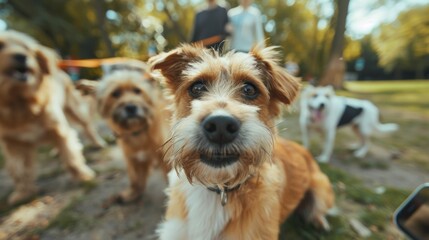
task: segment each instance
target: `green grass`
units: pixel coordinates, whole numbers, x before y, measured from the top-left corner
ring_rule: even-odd
[[[395,109],[397,111],[405,111],[427,117],[429,117],[429,101],[428,97],[429,85],[429,81],[413,81],[397,81],[363,82],[348,82],[344,85],[351,92],[347,93],[342,92],[339,94],[369,99],[378,105],[383,107]]]
[[[327,239],[331,240],[352,239],[359,239],[356,234],[349,225],[349,219],[353,217],[358,219],[363,224],[369,228],[378,230],[372,235],[370,239],[385,239],[389,234],[387,226],[391,225],[393,212],[406,198],[410,193],[410,191],[387,188],[383,194],[378,194],[371,190],[365,187],[361,181],[349,175],[343,171],[336,169],[328,165],[322,165],[321,168],[329,177],[334,187],[336,195],[336,201],[339,208],[343,209],[354,205],[351,209],[356,209],[343,212],[336,216],[329,216],[328,219],[331,225],[332,230],[329,232],[324,232],[316,229],[312,226],[303,222],[304,221],[295,215],[291,216],[281,228],[281,233],[279,239],[291,239],[312,240]]]
[[[345,82],[346,91],[337,91],[338,95],[362,99],[366,99],[371,101],[380,108],[381,122],[388,122],[397,123],[400,127],[399,131],[380,137],[376,136],[371,139],[373,143],[393,153],[397,153],[398,162],[410,165],[414,165],[429,172],[429,149],[427,146],[429,142],[429,81],[391,81]],[[351,164],[357,163],[364,169],[373,168],[384,169],[388,167],[385,162],[377,162],[356,160],[351,157],[351,152],[346,153],[344,143],[357,139],[352,135],[343,134],[344,130],[340,129],[337,134],[335,154],[341,154],[341,159],[346,158],[345,160]],[[285,136],[300,142],[300,133],[297,127],[298,122],[297,113],[295,112],[291,114],[286,114],[289,128],[286,132]],[[312,146],[312,152],[318,154],[320,150],[314,143]],[[318,134],[312,133],[312,139]],[[348,161],[349,157],[352,161]]]
[[[427,145],[429,141],[429,100],[428,96],[429,88],[429,81],[390,81],[388,82],[354,82],[346,83],[347,91],[338,91],[338,95],[370,100],[380,108],[382,122],[393,122],[399,124],[400,128],[397,132],[385,136],[372,138],[373,143],[387,150],[399,153],[398,162],[413,165],[429,171],[429,163],[428,159],[429,151]],[[333,184],[336,195],[336,201],[340,209],[345,209],[343,213],[337,216],[329,218],[333,231],[328,233],[318,231],[311,226],[306,225],[296,216],[291,217],[282,227],[281,239],[302,239],[306,240],[319,239],[359,239],[350,226],[348,220],[353,217],[357,219],[374,232],[370,239],[393,239],[398,239],[389,233],[389,229],[392,225],[392,216],[394,211],[406,198],[410,194],[409,190],[387,188],[383,194],[378,194],[368,188],[359,180],[342,171],[326,165],[321,165],[322,169],[329,177]],[[363,170],[369,168],[388,169],[390,159],[362,160],[354,158],[350,151],[346,149],[346,143],[354,141],[354,136],[341,129],[337,136],[334,154],[345,164],[358,164]],[[279,129],[286,128],[288,129],[280,132],[282,136],[301,142],[301,134],[298,125],[298,112],[286,113],[285,122],[281,123]],[[317,134],[313,132],[311,136],[312,140],[312,152],[316,155],[321,152],[320,145],[321,139],[318,139]]]
[[[399,124],[400,130],[386,137],[380,138],[374,138],[375,143],[380,145],[388,149],[395,149],[395,151],[400,153],[399,161],[403,163],[415,165],[425,170],[429,171],[429,162],[427,157],[429,154],[429,149],[427,146],[429,142],[429,99],[428,95],[429,89],[429,81],[387,81],[385,82],[350,82],[346,83],[346,88],[351,92],[339,92],[339,94],[358,98],[367,99],[375,103],[380,109],[382,122],[393,122]]]

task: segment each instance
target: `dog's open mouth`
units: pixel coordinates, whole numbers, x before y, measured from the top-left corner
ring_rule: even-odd
[[[30,72],[30,69],[25,66],[17,66],[11,69],[10,70],[8,74],[9,74],[9,76],[17,80],[22,81],[26,81]]]
[[[320,122],[322,120],[323,114],[323,108],[317,108],[319,109],[311,108],[310,107],[311,120],[314,122]]]
[[[234,163],[238,161],[240,155],[237,153],[213,153],[211,154],[201,154],[200,157],[202,162],[212,167],[219,168],[225,167]]]

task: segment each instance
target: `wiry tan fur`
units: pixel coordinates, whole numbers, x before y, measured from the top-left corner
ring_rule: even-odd
[[[52,50],[42,46],[30,37],[24,34],[12,31],[0,32],[0,143],[2,152],[5,156],[6,162],[6,167],[14,182],[15,188],[8,201],[12,204],[23,200],[33,195],[36,191],[35,182],[34,156],[37,148],[41,143],[51,143],[57,147],[65,164],[74,177],[84,181],[92,180],[95,174],[86,164],[82,152],[82,147],[75,130],[70,127],[69,120],[73,119],[82,125],[84,129],[95,134],[93,129],[79,107],[82,103],[79,98],[78,94],[67,75],[57,67],[57,56]],[[19,54],[21,60],[17,60]]]
[[[222,56],[211,50],[189,45],[185,45],[167,53],[151,58],[150,63],[153,69],[158,69],[166,79],[166,84],[174,100],[173,106],[174,110],[171,138],[166,147],[166,159],[177,170],[171,172],[167,191],[169,198],[165,220],[159,227],[157,231],[161,239],[277,239],[280,225],[293,211],[300,209],[306,219],[321,228],[329,229],[329,225],[325,218],[326,211],[334,205],[334,194],[329,180],[320,170],[310,153],[298,144],[285,140],[278,136],[274,120],[280,113],[281,104],[289,104],[294,100],[299,88],[299,83],[276,64],[276,48],[254,48],[249,54],[229,52]],[[202,123],[206,117],[215,115],[233,116],[241,123],[238,135],[234,141],[221,147],[208,141],[202,131]],[[219,151],[223,154],[240,153],[237,162],[221,167],[214,167],[206,164],[200,159],[202,154],[210,156],[214,151]],[[207,187],[238,189],[227,193],[228,201],[222,208],[219,194],[208,190]],[[190,87],[196,82],[204,82],[206,90],[200,98],[194,98],[190,93]],[[259,92],[255,99],[246,99],[243,94],[244,85],[250,82]]]
[[[135,59],[129,69],[124,62],[121,69],[113,71],[104,77],[100,82],[90,81],[81,81],[79,84],[81,88],[92,89],[96,94],[97,107],[101,115],[107,122],[109,126],[116,135],[118,143],[123,151],[127,165],[127,171],[131,186],[120,193],[117,200],[124,202],[128,202],[136,200],[144,191],[148,175],[151,168],[155,165],[160,165],[164,170],[166,174],[169,170],[166,164],[162,161],[163,155],[161,148],[168,135],[169,126],[169,122],[171,115],[169,111],[166,107],[166,101],[163,97],[159,82],[154,80],[144,69],[145,64],[140,61],[140,68],[136,68],[136,62]],[[125,108],[130,105],[137,106],[139,115],[138,118],[130,119],[126,118]]]

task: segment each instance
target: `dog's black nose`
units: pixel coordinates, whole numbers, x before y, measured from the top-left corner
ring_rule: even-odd
[[[136,106],[132,104],[129,104],[125,106],[125,111],[126,111],[128,115],[135,115],[137,112],[137,106]]]
[[[24,64],[26,61],[26,56],[23,54],[14,54],[13,57],[14,60],[18,63]]]
[[[319,107],[320,110],[321,108],[321,110],[325,108],[325,104],[323,103],[321,103]]]
[[[202,122],[202,126],[205,135],[211,142],[219,144],[224,144],[232,142],[237,136],[239,132],[240,126],[240,122],[236,118],[229,116],[209,116]]]

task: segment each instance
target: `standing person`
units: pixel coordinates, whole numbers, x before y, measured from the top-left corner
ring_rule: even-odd
[[[245,52],[249,52],[252,47],[257,44],[263,44],[264,39],[264,35],[262,27],[261,15],[259,10],[251,5],[253,0],[240,0],[240,5],[236,7],[229,10],[228,15],[233,28],[232,35],[231,44],[231,48],[237,51]]]
[[[227,26],[229,21],[226,9],[218,5],[216,0],[207,0],[208,4],[208,8],[197,13],[195,17],[193,33],[192,37],[191,42],[201,42],[205,46],[209,48],[213,48],[221,52],[223,47],[223,42],[227,35]]]

